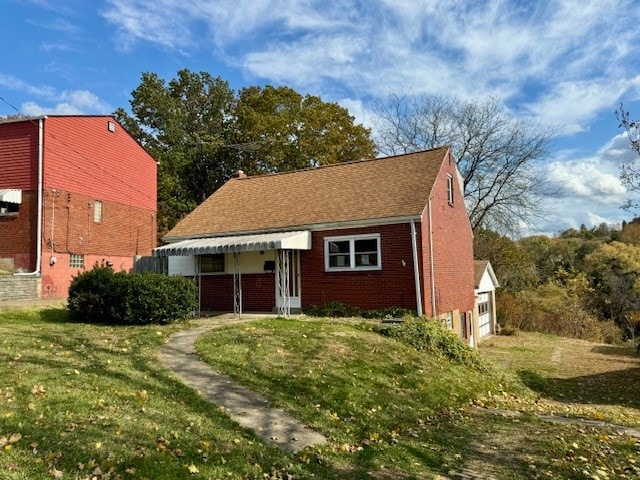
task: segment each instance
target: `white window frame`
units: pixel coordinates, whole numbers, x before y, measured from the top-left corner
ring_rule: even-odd
[[[94,223],[101,223],[102,221],[102,213],[103,205],[102,201],[98,200],[94,200]]]
[[[374,233],[372,234],[368,234],[341,236],[324,237],[324,249],[325,271],[329,272],[350,271],[367,271],[382,270],[381,244],[380,235],[379,233]],[[369,240],[371,239],[375,239],[377,243],[377,265],[357,266],[356,262],[355,241],[362,240]],[[330,263],[329,244],[336,241],[349,241],[349,265],[342,267],[331,267]]]
[[[447,196],[448,202],[451,206],[452,205],[454,204],[454,188],[453,177],[449,174],[447,174]]]

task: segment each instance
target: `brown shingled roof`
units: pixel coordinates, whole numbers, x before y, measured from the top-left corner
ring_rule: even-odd
[[[441,147],[436,149],[389,157],[333,165],[297,171],[243,178],[232,178],[173,228],[165,238],[172,239],[204,236],[298,228],[321,224],[329,224],[420,215],[426,205],[435,180],[448,151],[449,147]]]

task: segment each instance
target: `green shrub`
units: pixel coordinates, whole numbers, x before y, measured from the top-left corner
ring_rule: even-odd
[[[319,306],[313,305],[305,309],[305,313],[310,316],[327,318],[350,317],[356,317],[361,315],[361,310],[356,307],[353,307],[339,301],[333,301]]]
[[[460,337],[452,331],[442,326],[440,322],[432,319],[412,318],[407,318],[400,324],[389,325],[380,328],[380,333],[400,341],[420,351],[444,357],[480,370],[485,369],[485,365],[476,351],[464,343]]]
[[[351,306],[339,301],[332,301],[319,306],[311,306],[305,309],[305,313],[310,316],[328,318],[351,317],[360,317],[368,319],[386,319],[403,318],[407,316],[415,316],[415,312],[401,307],[392,307],[376,310],[363,311],[356,307]]]
[[[132,274],[124,272],[115,272],[109,267],[97,264],[92,270],[84,272],[73,278],[69,291],[68,306],[70,316],[74,321],[93,323],[122,324],[158,324],[169,323],[187,318],[194,311],[196,304],[196,286],[192,280],[182,277],[169,277],[164,275],[148,272],[141,274]]]
[[[361,317],[369,319],[380,319],[385,320],[415,316],[415,312],[411,310],[401,307],[390,307],[383,309],[366,311],[362,312]]]

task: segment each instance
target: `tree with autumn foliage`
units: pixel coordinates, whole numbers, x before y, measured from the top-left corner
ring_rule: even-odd
[[[142,73],[140,85],[132,92],[131,114],[121,108],[115,112],[116,117],[158,162],[158,232],[161,236],[223,184],[236,170],[241,169],[250,174],[272,173],[375,157],[376,150],[368,129],[356,123],[346,109],[335,103],[324,102],[320,97],[301,94],[288,87],[250,87],[235,93],[227,82],[206,72],[194,72],[184,69],[179,71],[177,77],[167,82],[154,73]]]

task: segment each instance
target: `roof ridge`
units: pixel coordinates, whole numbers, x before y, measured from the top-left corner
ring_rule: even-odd
[[[343,167],[349,165],[387,160],[407,156],[432,152],[443,149],[450,149],[449,145],[443,145],[443,146],[427,149],[386,156],[356,160],[345,162],[340,162],[312,167],[306,167],[301,169],[275,172],[253,175],[248,175],[240,177],[232,177],[231,180],[240,180],[245,181],[255,179],[261,179],[284,175],[315,171],[327,169],[333,167]]]

